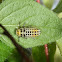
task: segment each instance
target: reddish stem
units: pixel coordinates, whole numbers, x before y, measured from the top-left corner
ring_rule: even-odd
[[[45,51],[47,62],[49,62],[49,56],[48,49],[48,45],[46,44],[43,46],[45,47]]]
[[[45,49],[45,53],[47,62],[49,62],[49,58],[48,49],[48,45],[46,44],[44,45]],[[40,0],[36,0],[36,2],[40,3]]]
[[[36,0],[36,2],[40,3],[40,0]]]

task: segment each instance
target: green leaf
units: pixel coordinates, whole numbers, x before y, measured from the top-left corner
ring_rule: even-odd
[[[53,13],[53,12],[42,6],[38,3],[34,1],[26,0],[12,0],[12,2],[9,0],[8,0],[9,4],[7,4],[7,1],[3,2],[0,6],[1,7],[0,10],[0,22],[9,32],[15,39],[19,44],[26,48],[32,47],[40,45],[42,45],[53,42],[58,39],[62,36],[62,23],[60,19],[56,16],[57,15]],[[14,33],[16,33],[15,30],[17,26],[18,28],[19,23],[20,21],[20,24],[21,28],[24,24],[25,22],[25,26],[32,27],[39,29],[40,29],[41,33],[40,36],[36,37],[34,38],[36,39],[30,38],[26,38],[28,39],[20,37],[19,39],[19,43],[18,40],[18,36]],[[2,35],[0,38],[4,43],[13,48],[14,48],[13,44],[11,43],[10,38],[9,40],[6,36]]]
[[[19,53],[15,50],[14,50],[12,54],[8,57],[6,62],[24,62],[22,60],[24,59],[21,59],[21,57]]]
[[[58,13],[62,12],[62,0],[60,0],[58,5],[53,11],[57,13]]]
[[[56,41],[57,44],[59,48],[61,54],[62,56],[62,36],[60,39]]]
[[[43,0],[44,5],[48,8],[51,9],[53,5],[54,1],[55,0]]]
[[[2,0],[0,0],[0,3],[2,3]]]
[[[49,58],[50,62],[54,62],[54,57],[56,49],[56,42],[52,42],[54,43],[48,44],[48,46]]]
[[[60,53],[60,51],[57,45],[56,46],[56,51],[54,57],[54,62],[62,62],[62,57]]]
[[[45,49],[46,47],[43,46],[45,45],[37,47],[32,48],[32,55],[34,59],[35,62],[46,62],[46,58]],[[48,50],[49,58],[50,62],[54,62],[54,56],[56,49],[56,43],[54,42],[50,44],[48,44]]]
[[[58,14],[58,16],[61,20],[62,19],[62,12]]]
[[[12,50],[14,50],[8,46],[0,41],[0,62],[4,62],[9,56],[10,55],[12,54]]]
[[[56,42],[61,54],[62,56],[62,36],[61,38],[56,41]],[[58,14],[58,17],[61,19],[62,19],[62,12]],[[61,21],[62,21],[62,20],[61,20]]]
[[[32,52],[33,60],[36,62],[46,62],[46,59],[44,46],[40,46],[38,47],[34,47],[32,48]]]

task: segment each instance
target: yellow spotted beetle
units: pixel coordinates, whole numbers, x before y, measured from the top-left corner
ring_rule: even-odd
[[[22,37],[26,38],[31,37],[36,37],[40,35],[40,30],[35,28],[19,28],[17,29],[16,30],[16,34],[18,37]]]

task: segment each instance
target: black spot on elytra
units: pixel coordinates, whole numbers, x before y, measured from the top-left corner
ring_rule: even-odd
[[[25,38],[25,33],[24,36]]]
[[[22,33],[21,36],[22,38]]]

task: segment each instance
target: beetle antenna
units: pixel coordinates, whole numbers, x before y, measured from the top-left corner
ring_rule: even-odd
[[[23,27],[24,28],[26,23],[27,22],[24,22]]]
[[[19,23],[19,29],[20,27],[20,21]]]

